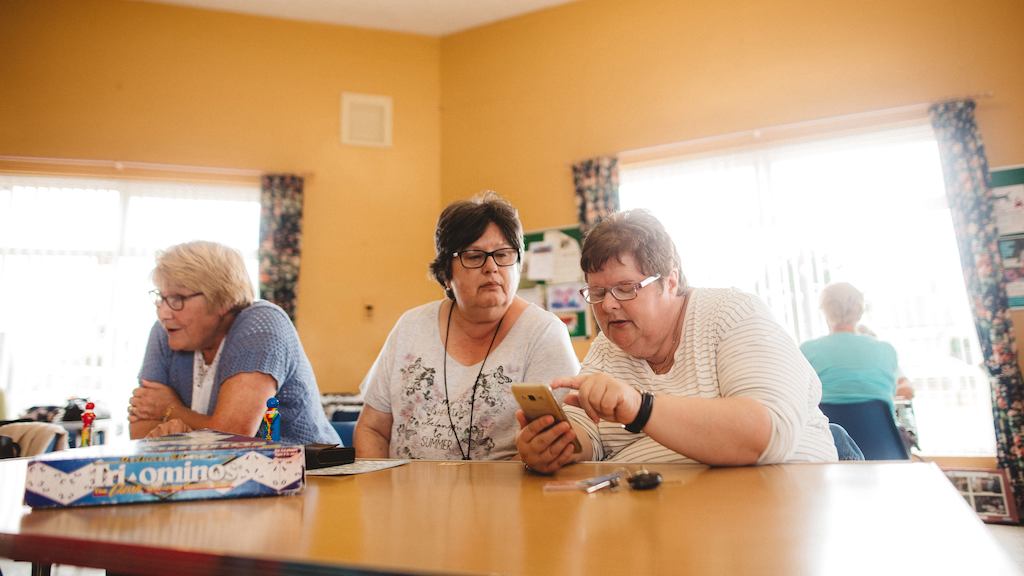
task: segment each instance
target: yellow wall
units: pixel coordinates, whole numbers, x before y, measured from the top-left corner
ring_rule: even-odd
[[[1019,0],[951,1],[919,0],[688,0],[586,0],[443,38],[441,45],[442,87],[442,194],[445,201],[485,185],[508,195],[521,208],[527,228],[571,224],[575,219],[570,164],[592,156],[780,124],[919,103],[952,96],[991,91],[995,97],[981,102],[978,117],[992,165],[1024,163],[1024,35],[1024,3]]]
[[[992,166],[1024,163],[1024,33],[1024,2],[1013,0],[967,2],[924,0],[687,0],[585,0],[443,38],[441,45],[442,111],[442,200],[447,202],[470,190],[488,186],[506,195],[520,208],[526,229],[566,225],[576,221],[570,164],[593,156],[800,121],[903,106],[990,91],[995,97],[981,100],[977,115]],[[1018,340],[1024,339],[1024,315],[1018,321]],[[584,354],[589,343],[576,342],[577,353]]]
[[[313,173],[306,186],[303,257],[298,300],[298,329],[324,391],[355,390],[400,311],[441,293],[426,277],[426,264],[432,256],[433,221],[440,208],[439,40],[425,37],[251,17],[143,3],[100,0],[3,0],[0,4],[0,155],[11,155],[154,162]],[[339,112],[341,91],[387,94],[394,97],[394,146],[390,149],[356,148],[339,144]],[[375,305],[374,318],[366,319],[363,306]]]
[[[1024,163],[1024,33],[1024,4],[1018,0],[874,0],[815,2],[808,0],[585,0],[440,39],[259,18],[115,0],[0,1],[0,155],[94,158],[309,172],[298,327],[324,391],[353,391],[402,310],[440,294],[425,275],[434,220],[442,204],[491,187],[518,205],[527,229],[571,224],[576,219],[570,169],[571,163],[591,156],[760,127],[918,103],[953,96],[992,91],[995,97],[981,101],[978,116],[992,166]],[[395,146],[389,150],[343,147],[338,142],[338,104],[341,91],[389,94],[395,98]],[[375,305],[375,317],[364,318],[365,304]]]

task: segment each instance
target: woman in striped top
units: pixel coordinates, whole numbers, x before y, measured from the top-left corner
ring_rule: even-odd
[[[714,465],[740,465],[797,462],[836,461],[836,451],[826,418],[817,407],[822,392],[819,379],[793,342],[758,298],[732,289],[697,289],[687,286],[676,247],[661,223],[646,210],[632,210],[607,217],[586,236],[581,261],[588,285],[580,292],[592,307],[602,331],[587,354],[579,376],[553,381],[552,388],[572,388],[565,401],[569,422],[550,427],[554,419],[545,416],[527,424],[521,412],[517,448],[524,462],[535,471],[549,473],[579,460],[608,460],[626,462],[697,462]],[[584,451],[574,454],[572,439],[579,438]]]

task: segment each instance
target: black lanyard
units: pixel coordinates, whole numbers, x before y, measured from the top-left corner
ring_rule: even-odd
[[[471,453],[475,399],[475,394],[483,372],[485,363],[494,344],[504,318],[504,313],[499,321],[479,370],[472,389],[470,417],[468,430],[467,449],[464,453],[452,416],[449,399],[446,370],[447,364],[447,349],[451,323],[455,302],[452,300],[447,320],[444,344],[443,379],[444,385],[446,406],[451,429],[457,443],[458,448],[463,460],[471,460]]]

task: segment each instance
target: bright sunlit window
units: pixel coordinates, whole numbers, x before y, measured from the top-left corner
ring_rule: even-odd
[[[760,295],[797,343],[829,333],[818,303],[821,289],[830,282],[849,281],[865,293],[868,308],[861,323],[897,349],[902,371],[917,389],[913,402],[923,454],[995,454],[990,393],[965,290],[950,214],[947,206],[937,146],[930,126],[924,124],[859,135],[643,164],[623,165],[620,169],[620,195],[623,209],[642,207],[653,209],[671,231],[680,251],[684,273],[694,286],[732,286]]]
[[[70,397],[89,398],[121,420],[131,391],[135,384],[149,330],[156,317],[148,291],[153,288],[150,276],[156,251],[176,243],[200,239],[220,242],[241,249],[255,287],[260,211],[258,186],[210,185],[112,180],[0,176],[0,389],[6,397],[6,418],[15,418],[31,406],[48,405],[64,406]]]

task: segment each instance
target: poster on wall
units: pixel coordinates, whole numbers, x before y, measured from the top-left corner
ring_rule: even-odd
[[[1009,235],[1000,235],[998,243],[1003,269],[1003,277],[1007,294],[1009,308],[1024,308],[1024,259],[1021,254],[1024,250],[1024,233]]]
[[[1024,167],[1015,167],[992,170],[990,176],[994,215],[999,233],[998,246],[1003,266],[1003,277],[1010,308],[1024,308],[1024,201]]]
[[[567,326],[571,337],[586,337],[587,321],[587,306],[580,293],[584,285],[582,282],[572,282],[568,283],[547,285],[547,308],[562,320]]]

